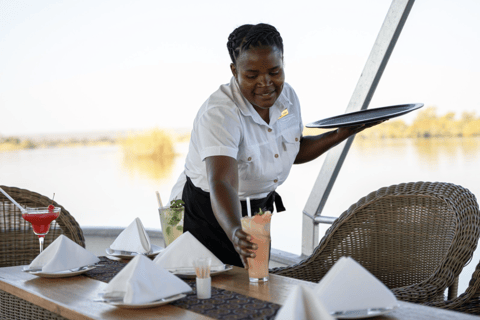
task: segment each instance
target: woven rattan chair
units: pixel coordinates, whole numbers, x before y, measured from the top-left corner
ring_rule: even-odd
[[[474,271],[470,280],[469,285],[465,292],[456,298],[445,301],[427,303],[427,305],[437,307],[463,312],[476,315],[480,315],[480,261],[476,267]]]
[[[315,282],[319,281],[341,256],[350,256],[362,265],[393,291],[398,300],[420,303],[444,300],[444,291],[449,287],[449,298],[457,297],[458,277],[463,268],[471,259],[480,235],[480,214],[476,197],[468,190],[455,184],[436,182],[417,182],[400,184],[382,188],[363,197],[340,216],[327,231],[312,255],[295,265],[271,269],[271,273]]]
[[[0,267],[24,265],[30,264],[33,259],[39,254],[39,246],[38,237],[34,234],[30,223],[26,221],[22,218],[20,210],[15,206],[0,192]],[[63,320],[65,318],[50,311],[8,293],[0,289],[0,319],[20,319]],[[51,225],[49,233],[46,235],[44,244],[45,248],[61,234],[66,236],[83,247],[85,247],[85,240],[81,229],[76,221],[64,207],[53,201],[53,204],[57,207],[61,207],[61,214]],[[14,187],[0,186],[1,188],[21,205],[31,207],[46,207],[52,203],[51,199],[31,191]]]
[[[30,223],[26,221],[22,218],[20,210],[15,206],[0,192],[0,267],[3,267],[30,264],[33,259],[39,254],[39,246],[38,237],[34,234]],[[85,241],[82,230],[76,221],[64,207],[53,201],[54,206],[61,207],[61,215],[51,225],[50,231],[45,238],[45,248],[61,234],[66,236],[83,247],[85,247]],[[21,205],[31,207],[46,207],[52,203],[52,200],[39,194],[28,190],[5,186],[0,187]]]

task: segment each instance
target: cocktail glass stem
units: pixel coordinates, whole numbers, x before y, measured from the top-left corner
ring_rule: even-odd
[[[42,253],[44,245],[44,238],[43,236],[39,236],[41,237],[37,237],[39,238],[40,252],[41,253]]]

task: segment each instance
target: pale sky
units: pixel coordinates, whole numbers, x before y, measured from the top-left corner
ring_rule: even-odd
[[[189,128],[200,106],[215,89],[230,80],[229,58],[226,46],[228,34],[241,24],[263,22],[273,24],[280,32],[284,40],[286,81],[292,85],[301,100],[304,124],[344,112],[390,5],[390,0],[299,1],[214,1],[80,0],[74,1],[34,0],[26,1],[0,0],[0,135],[10,135],[140,129],[158,127]],[[480,117],[480,18],[480,0],[416,0],[369,108],[416,102],[438,107],[439,115],[449,111],[475,111]]]

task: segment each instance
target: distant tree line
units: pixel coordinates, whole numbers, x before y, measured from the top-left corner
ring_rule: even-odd
[[[25,149],[46,148],[59,147],[82,146],[92,145],[99,144],[112,144],[117,142],[113,139],[104,137],[97,139],[92,140],[86,139],[77,139],[73,138],[66,140],[56,140],[34,141],[27,139],[21,139],[17,137],[0,137],[0,151],[8,151]]]
[[[463,112],[458,120],[453,112],[449,112],[442,116],[437,115],[437,111],[435,107],[428,107],[417,111],[417,116],[413,121],[411,125],[407,125],[404,121],[400,119],[387,121],[377,126],[373,127],[361,132],[359,136],[363,138],[434,138],[457,137],[471,137],[480,136],[480,118],[476,117],[474,112]]]
[[[0,137],[0,151],[5,151],[21,149],[33,149],[37,147],[37,144],[27,139],[21,140],[20,138],[14,137],[3,137],[5,138]]]
[[[416,138],[421,139],[436,138],[459,137],[476,137],[480,136],[480,117],[476,117],[474,112],[463,112],[458,120],[453,112],[449,112],[441,116],[437,115],[436,107],[427,107],[417,110],[417,116],[410,125],[406,124],[401,118],[392,119],[363,131],[356,135],[357,137],[367,139],[381,139]],[[316,135],[327,131],[331,131],[331,129],[304,128],[303,135]]]
[[[480,117],[476,117],[475,112],[462,112],[461,116],[457,119],[454,112],[449,112],[444,115],[439,116],[435,107],[428,107],[417,110],[417,115],[412,124],[408,125],[401,119],[393,119],[363,131],[356,136],[367,139],[408,138],[434,138],[457,137],[480,137]],[[111,144],[120,142],[126,154],[134,155],[138,157],[163,158],[171,158],[173,154],[173,142],[180,142],[189,140],[189,135],[172,138],[165,132],[159,129],[155,129],[141,135],[131,135],[126,139],[117,140],[105,137],[93,140],[83,139],[74,139],[36,142],[28,139],[21,139],[17,137],[0,137],[0,151],[55,147],[64,147],[80,145]],[[315,135],[328,130],[305,128],[304,135]]]

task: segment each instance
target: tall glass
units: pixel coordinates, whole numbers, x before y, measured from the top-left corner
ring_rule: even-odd
[[[44,238],[48,233],[50,228],[51,222],[59,217],[61,211],[61,207],[57,207],[49,206],[51,207],[26,208],[26,213],[22,213],[22,218],[31,223],[34,233],[38,236],[39,240],[40,248],[40,254],[43,250],[44,242]]]
[[[165,244],[165,248],[183,233],[184,209],[184,207],[180,208],[171,208],[168,206],[164,207],[158,208],[159,212],[161,225]]]
[[[255,250],[256,258],[247,258],[249,269],[248,267],[249,278],[250,282],[259,282],[268,281],[269,275],[270,241],[271,243],[270,232],[271,213],[266,213],[262,215],[256,215],[253,217],[243,217],[241,220],[242,226],[242,230],[249,234],[252,238],[251,242],[255,243],[259,247]]]

